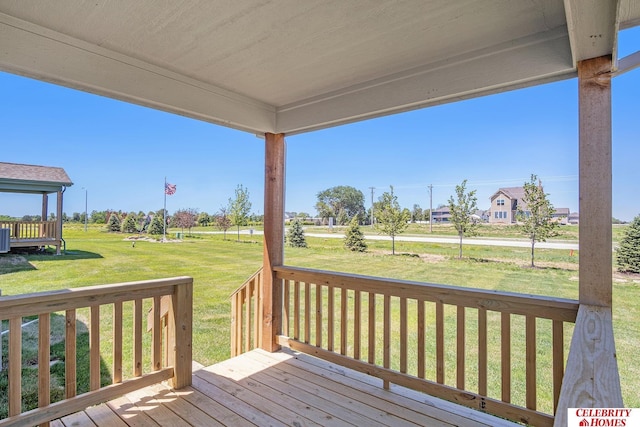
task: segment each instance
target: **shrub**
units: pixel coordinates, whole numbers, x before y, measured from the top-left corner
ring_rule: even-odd
[[[367,245],[365,241],[364,235],[359,226],[357,217],[354,217],[351,221],[345,233],[344,244],[346,248],[352,251],[357,252],[365,252],[367,249]]]
[[[294,247],[306,248],[307,245],[303,230],[302,225],[299,219],[294,219],[288,232],[286,241],[289,246]]]
[[[620,246],[616,249],[616,259],[619,271],[623,272],[640,273],[640,215],[635,217],[626,231],[624,236],[620,242]]]

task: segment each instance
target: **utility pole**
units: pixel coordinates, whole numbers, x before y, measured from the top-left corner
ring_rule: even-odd
[[[374,193],[375,187],[369,187],[369,188],[371,191],[371,219],[370,217],[371,227],[375,226],[374,225]]]
[[[432,213],[432,193],[433,185],[431,184],[429,185],[430,199],[430,217],[429,221],[430,225],[430,233],[432,233],[432,218],[433,220]]]

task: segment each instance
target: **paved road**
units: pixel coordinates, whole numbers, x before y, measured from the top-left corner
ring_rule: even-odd
[[[497,246],[531,248],[530,241],[526,240],[510,239],[493,239],[471,238],[463,238],[463,245]],[[405,236],[401,235],[396,237],[396,241],[435,243],[450,244],[459,244],[458,237],[439,237],[417,236]],[[578,243],[574,242],[536,242],[536,248],[571,250],[578,250]],[[339,239],[344,238],[344,233],[327,233],[305,232],[305,236],[321,238],[335,238]],[[365,235],[365,239],[372,240],[390,241],[391,237],[380,235]],[[194,234],[200,233],[205,234],[222,234],[222,232],[194,232]],[[240,233],[244,235],[250,234],[250,230],[241,230]],[[262,235],[263,231],[254,231],[253,235]],[[231,236],[237,232],[228,231],[227,234]]]

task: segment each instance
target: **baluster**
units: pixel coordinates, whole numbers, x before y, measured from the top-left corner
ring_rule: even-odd
[[[38,362],[38,407],[47,407],[50,403],[50,314],[48,313],[39,315]],[[46,422],[39,425],[42,427],[48,427],[50,423]]]
[[[501,397],[503,402],[510,403],[511,401],[511,314],[502,311],[501,316],[501,360],[502,382],[501,386],[502,390]]]
[[[391,338],[390,303],[391,298],[390,295],[385,294],[384,297],[383,330],[383,367],[388,369],[390,366],[390,344]],[[388,380],[383,380],[383,387],[388,390],[390,385]]]
[[[123,302],[116,302],[113,306],[113,373],[113,383],[118,383],[122,382],[122,363],[123,341]]]
[[[154,371],[160,370],[162,366],[162,350],[160,318],[161,316],[161,296],[153,296],[153,320],[152,343],[152,363]]]
[[[375,310],[375,305],[376,295],[372,292],[368,293],[369,298],[368,331],[368,363],[373,364],[375,363],[375,343],[376,339]]]
[[[95,305],[90,307],[90,381],[90,390],[98,390],[100,387],[100,311],[100,305]]]
[[[329,285],[328,288],[328,302],[327,300],[328,308],[328,315],[327,321],[328,327],[327,348],[330,352],[334,350],[334,298],[335,291],[333,286]]]
[[[318,284],[315,285],[316,295],[316,317],[315,321],[316,329],[316,347],[322,347],[322,287]]]
[[[133,325],[133,334],[134,358],[133,362],[134,370],[134,376],[138,377],[142,375],[142,300],[139,299],[134,300]]]
[[[444,309],[442,301],[437,301],[436,304],[436,372],[437,382],[440,384],[444,384],[445,374],[444,344]]]
[[[9,389],[8,403],[9,407],[8,412],[8,416],[14,416],[21,413],[21,397],[22,393],[21,382],[22,358],[22,317],[9,318],[9,371],[8,375]]]
[[[66,399],[76,396],[77,381],[76,372],[76,309],[66,310],[65,351],[65,395]]]
[[[536,318],[531,315],[527,315],[526,318],[526,405],[528,409],[536,410]]]
[[[564,326],[562,321],[558,320],[553,320],[553,384],[554,406],[554,413],[556,411],[560,393],[564,372]]]
[[[425,301],[419,300],[417,302],[417,312],[418,324],[417,328],[418,348],[417,360],[418,366],[418,378],[425,378],[425,310]]]
[[[347,292],[346,288],[341,288],[341,296],[340,317],[341,339],[341,345],[340,354],[346,355],[347,345]]]
[[[306,282],[305,284],[304,307],[304,342],[308,344],[310,343],[310,323],[311,317],[310,312],[311,308],[310,297],[311,292],[310,291],[310,283]]]
[[[408,339],[407,322],[407,300],[405,297],[401,297],[400,300],[400,373],[407,373],[407,343]]]
[[[354,293],[354,358],[358,360],[360,359],[361,335],[361,293],[359,290],[355,290]]]
[[[485,396],[487,395],[487,364],[488,360],[487,349],[487,311],[483,308],[479,308],[478,311],[478,394]]]
[[[457,376],[456,385],[458,389],[465,390],[465,306],[457,306],[457,324],[456,328],[457,338],[457,343],[456,347],[457,351],[457,363],[456,372]]]

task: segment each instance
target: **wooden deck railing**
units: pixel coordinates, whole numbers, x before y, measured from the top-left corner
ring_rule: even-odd
[[[261,341],[261,332],[259,319],[262,318],[260,302],[260,293],[263,268],[261,268],[249,278],[231,296],[231,356],[233,357],[256,348]]]
[[[27,239],[32,240],[53,239],[57,239],[57,221],[54,220],[50,221],[0,221],[0,228],[10,228],[10,238],[13,240],[22,240]]]
[[[283,334],[278,338],[280,344],[380,378],[385,386],[395,383],[509,419],[534,425],[551,426],[562,383],[566,349],[579,306],[577,301],[360,276],[281,266],[273,268],[283,285]],[[234,355],[253,348],[257,334],[259,273],[234,294]],[[247,327],[254,329],[253,342],[248,336]]]
[[[192,342],[192,294],[193,280],[189,277],[172,278],[98,286],[4,297],[0,298],[0,320],[9,319],[8,402],[8,418],[0,420],[0,426],[47,425],[49,421],[78,411],[137,389],[171,378],[174,387],[180,388],[191,384]],[[22,413],[22,319],[27,316],[38,316],[38,408]],[[61,312],[66,317],[65,338],[65,387],[64,400],[50,403],[50,315]],[[89,313],[89,392],[77,395],[76,336],[76,322],[78,310],[84,314],[85,309]],[[101,381],[100,366],[102,362],[101,343],[111,341],[112,353],[112,384],[102,386]],[[162,296],[169,296],[167,330],[165,346],[168,360],[162,360],[161,323],[161,300]],[[143,336],[143,309],[144,305],[152,307],[150,339]],[[132,346],[132,371],[130,375],[123,374],[123,348]],[[125,341],[123,337],[123,323],[132,327],[132,342]],[[143,357],[143,341],[151,341],[150,355]],[[111,335],[101,336],[106,325],[111,325]],[[112,310],[112,316],[103,316],[110,306]],[[144,368],[144,361],[151,359],[150,367]],[[131,313],[131,320],[125,318],[123,313]]]

